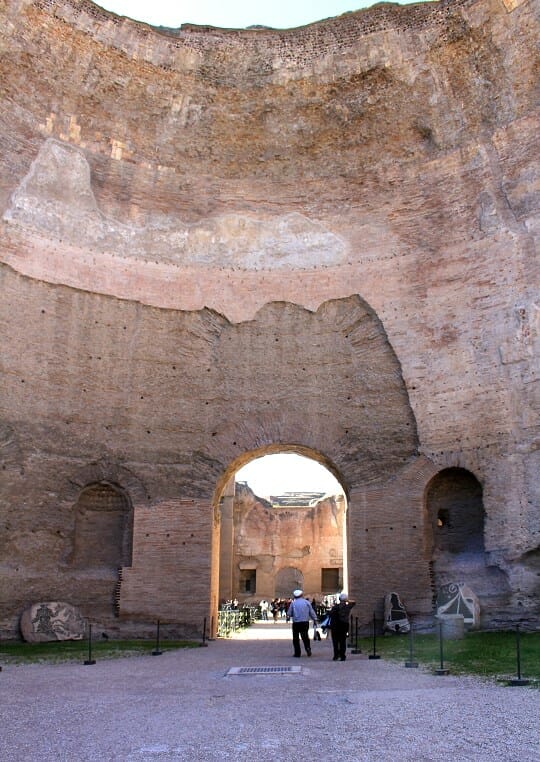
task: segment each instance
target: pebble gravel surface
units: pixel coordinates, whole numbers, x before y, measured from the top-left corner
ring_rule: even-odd
[[[345,662],[333,662],[330,641],[313,642],[313,657],[293,658],[288,624],[259,623],[234,639],[212,641],[208,647],[167,652],[158,657],[146,656],[97,661],[92,667],[79,664],[4,666],[0,676],[0,761],[5,762],[148,762],[161,760],[220,761],[284,760],[317,762],[326,758],[337,761],[463,761],[540,762],[540,690],[506,686],[470,677],[440,676],[380,660],[369,660],[365,654],[350,655]],[[226,675],[231,667],[301,666],[299,674]]]

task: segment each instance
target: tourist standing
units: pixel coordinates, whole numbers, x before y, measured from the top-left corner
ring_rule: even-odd
[[[267,600],[263,599],[262,601],[261,599],[259,606],[261,613],[261,619],[267,622],[268,618],[268,614],[269,604]]]
[[[355,605],[355,601],[349,601],[346,593],[339,594],[339,602],[334,604],[329,614],[330,620],[330,627],[333,646],[333,661],[339,660],[346,661],[346,643],[349,632],[350,611]]]
[[[317,620],[317,616],[310,602],[303,597],[303,591],[298,589],[293,592],[293,598],[287,612],[288,619],[292,619],[292,634],[294,653],[295,657],[301,657],[300,637],[304,645],[305,651],[309,658],[311,655],[311,649],[308,632],[310,618],[316,626]]]

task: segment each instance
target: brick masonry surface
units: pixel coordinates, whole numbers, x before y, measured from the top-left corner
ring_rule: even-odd
[[[255,455],[287,450],[312,456],[335,473],[347,494],[350,586],[366,618],[392,587],[412,611],[428,619],[435,585],[452,574],[480,591],[484,626],[538,620],[540,510],[538,450],[538,221],[537,0],[456,0],[405,6],[383,4],[294,30],[226,30],[188,25],[178,30],[160,30],[115,16],[86,0],[7,0],[0,9],[0,280],[1,381],[0,386],[0,632],[15,635],[21,610],[38,600],[66,600],[113,632],[135,632],[160,616],[193,635],[216,611],[219,580],[219,499],[234,470]],[[449,550],[437,538],[437,516],[452,513],[452,485],[473,484],[484,533],[473,554],[464,543]],[[80,498],[96,487],[114,490],[116,510],[107,515]],[[444,494],[430,490],[431,481],[443,471]]]

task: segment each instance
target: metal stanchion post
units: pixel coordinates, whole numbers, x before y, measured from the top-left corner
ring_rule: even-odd
[[[439,622],[439,643],[440,663],[440,667],[434,670],[436,675],[444,676],[449,674],[449,669],[444,668],[443,649],[443,641],[442,622]]]
[[[530,680],[521,678],[521,663],[520,640],[520,632],[519,623],[516,626],[516,657],[517,677],[507,682],[509,686],[525,686],[530,684]]]
[[[91,646],[92,638],[92,627],[91,623],[88,623],[88,659],[83,662],[84,665],[93,665],[97,663],[92,657],[92,644]]]
[[[208,640],[209,642],[214,640],[214,635],[213,637],[214,629],[214,616],[212,616],[211,619],[210,631],[209,633]]]
[[[419,667],[418,662],[414,661],[414,656],[413,633],[413,624],[411,619],[409,623],[410,624],[409,637],[409,660],[404,662],[404,666],[407,668],[415,668]]]
[[[358,617],[355,617],[355,623],[354,642],[354,646],[351,652],[353,654],[360,654],[361,650],[358,646]]]
[[[205,616],[203,623],[203,627],[202,642],[200,643],[200,647],[207,647],[208,645],[206,641],[207,618]]]
[[[376,615],[374,611],[373,618],[373,653],[369,655],[369,659],[371,660],[380,659],[380,655],[376,653]]]
[[[155,650],[152,651],[152,655],[160,655],[163,653],[160,649],[160,621],[158,618],[157,622],[156,637],[156,646]]]

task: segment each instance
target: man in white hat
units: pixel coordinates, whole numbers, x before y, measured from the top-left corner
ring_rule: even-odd
[[[293,591],[293,598],[287,612],[287,617],[292,619],[292,632],[294,653],[294,657],[301,657],[300,637],[302,640],[307,656],[311,657],[311,650],[308,632],[309,624],[311,618],[316,625],[317,621],[317,616],[310,602],[303,597],[303,591],[299,589]]]

